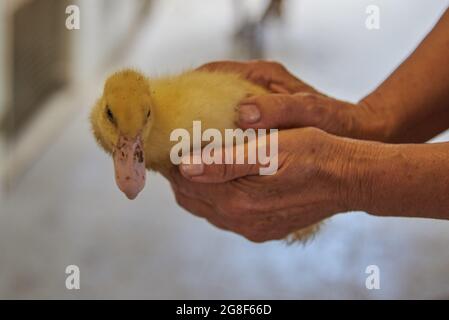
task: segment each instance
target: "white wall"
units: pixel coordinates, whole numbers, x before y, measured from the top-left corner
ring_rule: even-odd
[[[2,1],[0,1],[0,120],[5,112],[6,106],[6,74],[7,70],[6,65],[6,30],[5,7],[5,3]],[[1,182],[1,177],[3,170],[4,165],[5,149],[4,142],[0,134],[0,200],[2,197],[2,190],[3,186]]]
[[[0,119],[5,109],[5,95],[6,97],[5,87],[6,83],[5,79],[6,65],[5,67],[6,61],[6,47],[5,43],[6,39],[6,29],[5,8],[5,3],[0,0]]]
[[[71,49],[70,51],[72,64],[71,68],[72,72],[72,79],[78,85],[82,85],[99,71],[104,65],[105,59],[109,58],[117,43],[118,40],[122,40],[126,34],[127,28],[135,17],[138,7],[139,1],[95,0],[77,0],[72,3],[80,6],[80,19],[81,21],[80,30],[74,30],[70,31],[71,40]],[[111,10],[107,9],[112,6]]]

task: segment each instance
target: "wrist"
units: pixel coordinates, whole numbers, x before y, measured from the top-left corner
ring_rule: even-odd
[[[382,107],[382,104],[377,102],[372,99],[364,99],[356,104],[332,98],[321,94],[307,93],[303,92],[288,96],[291,105],[294,106],[295,104],[305,106],[304,113],[300,116],[304,123],[308,123],[312,126],[317,127],[327,132],[338,136],[364,140],[380,141],[384,142],[389,141],[394,131],[394,120],[388,109]]]
[[[387,102],[383,99],[381,95],[374,92],[357,103],[359,121],[363,122],[361,125],[365,141],[369,140],[385,142],[393,141],[397,131],[398,121],[395,116],[393,109],[388,106]]]
[[[373,168],[379,161],[385,152],[385,145],[381,143],[375,142],[362,141],[334,136],[329,135],[330,146],[324,171],[327,176],[331,177],[331,182],[335,187],[334,192],[337,198],[337,204],[341,211],[362,211],[371,212],[376,209],[371,206],[375,203],[373,199],[377,186],[376,175],[385,173],[386,168],[378,168],[374,171]]]

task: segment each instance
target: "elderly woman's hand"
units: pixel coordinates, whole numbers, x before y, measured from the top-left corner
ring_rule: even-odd
[[[206,219],[218,227],[238,233],[251,240],[257,242],[283,238],[292,232],[309,226],[334,214],[348,210],[347,202],[348,194],[346,181],[352,176],[344,159],[344,153],[350,153],[350,146],[339,138],[314,128],[279,131],[278,170],[274,175],[259,175],[260,166],[252,164],[184,164],[172,171],[170,180],[178,203],[188,211]]]
[[[269,90],[271,94],[248,98],[240,102],[239,113],[239,127],[244,128],[275,128],[284,129],[289,128],[316,127],[333,134],[352,138],[387,142],[393,138],[395,127],[394,115],[380,102],[372,97],[363,100],[358,103],[352,103],[332,98],[320,92],[291,74],[281,63],[255,60],[246,62],[230,61],[222,61],[212,62],[201,66],[198,70],[215,71],[226,71],[239,73],[247,79]]]

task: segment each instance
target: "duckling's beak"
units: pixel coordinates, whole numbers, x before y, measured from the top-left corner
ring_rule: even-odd
[[[146,173],[143,146],[142,140],[140,134],[134,138],[130,138],[123,135],[120,135],[116,146],[113,152],[114,165],[115,169],[115,176],[116,182],[120,190],[131,200],[136,198],[139,193],[145,186]]]

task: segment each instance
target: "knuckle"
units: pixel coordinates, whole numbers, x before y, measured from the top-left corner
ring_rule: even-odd
[[[254,59],[249,61],[248,60],[248,64],[258,65],[262,65],[266,63],[266,61],[264,60],[258,59]]]
[[[322,119],[327,115],[329,110],[328,105],[329,105],[329,101],[318,95],[314,94],[307,94],[303,96],[302,97],[302,103],[304,108],[306,112],[313,114],[317,119]]]
[[[317,95],[312,93],[303,93],[298,96],[301,98],[302,102],[305,106],[315,106],[318,102],[320,99],[321,98]]]
[[[273,60],[265,60],[264,63],[268,66],[270,66],[274,68],[283,68],[283,65],[277,61]]]
[[[291,112],[292,108],[292,104],[290,103],[290,99],[288,96],[275,94],[268,95],[262,95],[255,98],[255,104],[262,108],[264,112],[275,113],[272,115],[287,115]],[[271,120],[271,116],[270,118],[265,120]]]
[[[255,60],[251,60],[249,63],[256,67],[259,67],[264,69],[265,70],[270,70],[274,71],[283,70],[285,67],[280,63],[276,61],[272,60],[263,60],[257,59]]]
[[[274,100],[272,95],[270,95],[266,94],[268,95],[263,95],[257,96],[253,98],[253,103],[260,107],[265,108],[271,108],[274,104],[275,106],[275,100]]]
[[[201,65],[199,69],[202,70],[211,70],[211,71],[217,66],[217,62],[211,62]]]
[[[213,66],[217,64],[217,62],[209,62],[202,65],[202,67],[204,67]]]
[[[292,111],[292,106],[290,102],[289,104],[288,98],[280,97],[278,97],[277,102],[279,114],[282,114],[286,116],[290,116],[293,110]]]
[[[301,130],[303,134],[304,135],[308,137],[313,138],[322,133],[322,130],[319,129],[315,127],[304,127],[306,128],[302,128]]]
[[[320,147],[323,143],[326,136],[325,132],[319,128],[313,127],[308,127],[304,128],[301,128],[301,134],[303,138],[307,140],[307,145],[311,148],[315,149]]]

